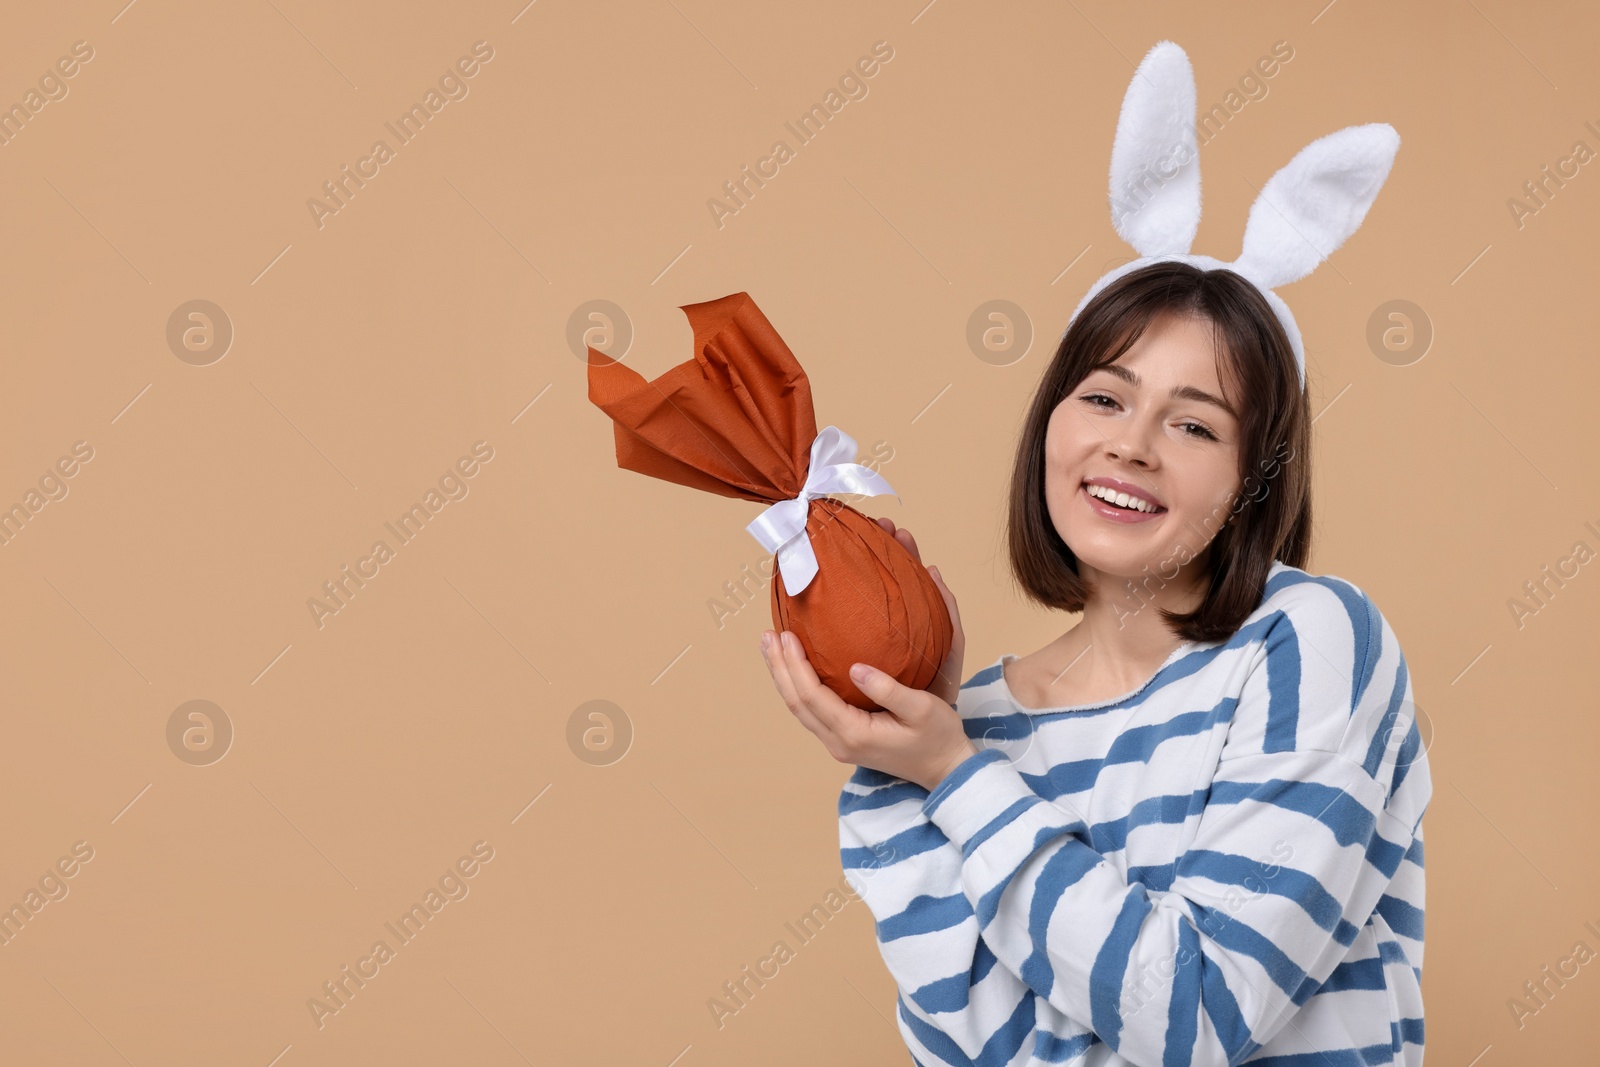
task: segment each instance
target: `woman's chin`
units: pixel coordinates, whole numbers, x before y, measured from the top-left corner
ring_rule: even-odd
[[[1103,578],[1114,582],[1143,580],[1158,572],[1161,564],[1161,557],[1090,551],[1081,553],[1074,549],[1074,554],[1082,566],[1091,569]]]
[[[1159,545],[1126,543],[1138,536],[1119,531],[1110,534],[1096,533],[1085,536],[1062,536],[1081,566],[1090,568],[1109,579],[1141,580],[1158,573],[1172,574],[1178,560],[1174,551],[1165,543]]]

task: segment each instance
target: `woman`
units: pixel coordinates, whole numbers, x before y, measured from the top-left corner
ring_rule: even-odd
[[[1324,1052],[1331,1064],[1421,1064],[1424,875],[1421,819],[1432,792],[1404,658],[1387,620],[1355,584],[1305,572],[1310,537],[1309,406],[1287,335],[1259,290],[1238,274],[1168,260],[1125,273],[1092,297],[1072,322],[1031,403],[1013,470],[1007,534],[1013,575],[1033,601],[1082,615],[1075,626],[1029,656],[1004,655],[960,685],[964,640],[954,597],[931,566],[957,630],[939,681],[918,693],[869,668],[856,683],[888,711],[869,715],[822,687],[792,636],[763,633],[763,653],[785,704],[838,761],[859,765],[839,798],[841,859],[875,917],[880,953],[899,986],[899,1027],[916,1064],[1233,1064]],[[879,519],[916,556],[916,541]]]

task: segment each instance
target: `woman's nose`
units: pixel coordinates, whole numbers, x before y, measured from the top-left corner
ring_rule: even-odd
[[[1152,430],[1140,419],[1134,418],[1121,423],[1107,439],[1107,454],[1123,461],[1147,467],[1153,459],[1154,451],[1150,443]]]

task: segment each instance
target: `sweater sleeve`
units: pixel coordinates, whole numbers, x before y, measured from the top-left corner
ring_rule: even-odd
[[[1062,1060],[1102,1040],[1133,1063],[1236,1063],[1280,1033],[1341,958],[1405,855],[1421,856],[1421,815],[1432,789],[1410,702],[1410,680],[1393,634],[1370,601],[1347,584],[1321,579],[1338,596],[1310,605],[1296,601],[1272,618],[1258,644],[1193,845],[1175,864],[1175,880],[1164,893],[1127,880],[1090,848],[1084,824],[1033,794],[1000,751],[986,750],[957,768],[931,795],[919,786],[867,768],[857,768],[839,799],[841,861],[875,918],[879,950],[899,989],[898,1022],[916,1061],[926,1064],[1011,1063],[1031,1039],[1035,1056]],[[1413,965],[1421,969],[1420,921],[1409,931]]]
[[[875,918],[876,946],[898,989],[897,1023],[916,1063],[927,1066],[1012,1063],[1035,1042],[1037,996],[1017,975],[1000,965],[983,938],[961,880],[963,858],[959,849],[922,813],[929,792],[919,785],[869,768],[857,767],[839,797],[840,864]],[[1070,1054],[1095,1042],[1086,1026],[1067,1024],[1077,1035],[1076,1046],[1047,1037],[1053,1051]]]
[[[1375,909],[1416,835],[1430,789],[1425,759],[1415,752],[1409,673],[1389,625],[1364,593],[1337,579],[1319,579],[1266,620],[1190,847],[1178,857],[1168,890],[1133,882],[1088,844],[1088,826],[1074,813],[1038,797],[999,749],[985,749],[958,766],[922,802],[922,811],[960,856],[961,898],[941,901],[943,912],[975,917],[973,976],[987,953],[1066,1018],[1079,1021],[1127,1061],[1142,1067],[1237,1065],[1293,1024],[1296,1010],[1328,977]],[[1128,822],[1161,815],[1135,810]]]

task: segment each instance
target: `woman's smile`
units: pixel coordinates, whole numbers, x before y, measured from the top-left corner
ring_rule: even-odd
[[[1151,506],[1148,502],[1125,494],[1114,494],[1109,490],[1086,482],[1080,486],[1079,494],[1091,512],[1110,521],[1127,524],[1135,524],[1155,521],[1167,514],[1167,509],[1163,507],[1155,511],[1137,510],[1142,506]],[[1118,500],[1125,500],[1127,506],[1122,506],[1107,499],[1103,499],[1090,492],[1092,488]]]
[[[1144,523],[1166,514],[1166,507],[1147,491],[1114,478],[1086,478],[1078,489],[1091,512],[1116,523]]]

